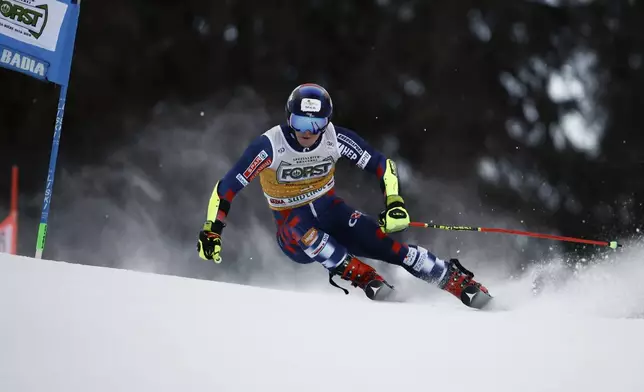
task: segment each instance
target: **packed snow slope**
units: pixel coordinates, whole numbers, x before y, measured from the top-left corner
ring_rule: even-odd
[[[592,312],[567,312],[521,311],[521,307],[491,311],[473,311],[447,295],[426,303],[373,303],[354,290],[351,295],[320,293],[300,293],[10,256],[0,255],[0,392],[68,392],[217,391],[475,391],[479,392],[610,391],[644,391],[644,321],[638,318],[601,316]]]

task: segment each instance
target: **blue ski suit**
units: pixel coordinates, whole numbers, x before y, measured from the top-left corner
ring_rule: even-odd
[[[237,193],[258,176],[267,202],[273,213],[277,227],[276,240],[283,252],[292,260],[298,263],[318,262],[330,270],[341,263],[348,254],[358,257],[366,257],[401,266],[413,275],[426,281],[436,282],[444,276],[447,269],[445,263],[422,247],[403,243],[395,240],[383,232],[375,219],[350,206],[335,193],[333,176],[337,160],[343,158],[348,159],[360,168],[374,174],[381,182],[386,168],[386,158],[367,143],[353,131],[330,123],[325,131],[313,146],[307,149],[300,146],[286,124],[275,126],[252,141],[237,162],[220,181],[216,189],[217,195],[229,205]],[[228,210],[220,209],[217,215],[218,220],[225,221]]]

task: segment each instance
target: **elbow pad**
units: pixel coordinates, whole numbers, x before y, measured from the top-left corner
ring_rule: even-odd
[[[397,175],[397,170],[396,165],[394,161],[390,159],[386,159],[384,175],[383,174],[382,180],[385,196],[390,196],[399,195],[399,183]]]

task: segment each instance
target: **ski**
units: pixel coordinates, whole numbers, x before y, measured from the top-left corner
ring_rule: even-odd
[[[473,285],[468,286],[462,291],[460,299],[461,299],[462,303],[469,307],[479,309],[483,309],[489,304],[493,297],[488,293]]]

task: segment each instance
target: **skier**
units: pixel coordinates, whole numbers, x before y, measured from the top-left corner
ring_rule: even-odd
[[[277,227],[277,242],[284,253],[296,263],[320,262],[329,272],[329,283],[340,288],[332,279],[336,275],[364,290],[368,298],[375,300],[387,299],[394,288],[372,267],[361,261],[358,257],[373,258],[402,267],[414,276],[451,293],[466,305],[477,308],[483,307],[491,297],[485,287],[473,280],[473,274],[466,270],[456,259],[442,260],[420,246],[398,242],[386,234],[405,230],[411,221],[399,191],[399,184],[395,163],[370,146],[354,132],[331,123],[333,108],[331,97],[324,88],[315,84],[303,84],[293,90],[286,103],[286,123],[273,127],[252,141],[236,164],[215,185],[208,207],[206,221],[198,237],[197,248],[200,258],[221,263],[222,234],[232,201],[236,194],[258,176],[268,204],[273,212]],[[336,162],[343,156],[360,168],[377,175],[385,198],[385,210],[380,213],[378,221],[349,206],[334,191],[334,173]]]

